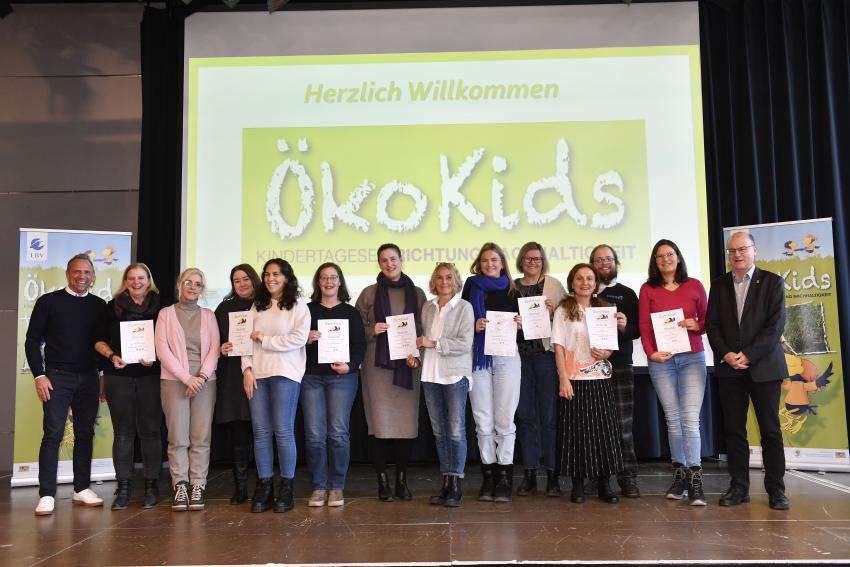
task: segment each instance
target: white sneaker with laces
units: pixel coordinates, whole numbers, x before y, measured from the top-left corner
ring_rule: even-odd
[[[54,497],[50,496],[44,496],[40,498],[38,503],[34,511],[35,515],[39,516],[46,515],[52,515],[54,511],[55,501]]]
[[[72,499],[73,504],[91,507],[103,506],[103,499],[98,496],[95,492],[88,488],[80,492],[74,492]]]

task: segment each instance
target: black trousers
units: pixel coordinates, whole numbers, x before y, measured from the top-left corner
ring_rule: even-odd
[[[624,468],[616,474],[620,481],[627,477],[636,478],[638,468],[633,435],[634,401],[634,372],[631,364],[621,368],[613,368],[612,382],[614,389],[615,401],[620,428],[620,443],[622,452]]]
[[[765,473],[764,486],[769,495],[784,490],[785,454],[779,419],[779,403],[781,391],[781,380],[766,382],[754,382],[748,372],[732,378],[722,377],[718,379],[719,393],[728,458],[728,467],[732,485],[737,486],[745,491],[749,491],[749,446],[747,438],[746,426],[749,401],[752,400],[761,437],[762,456]]]
[[[113,447],[113,462],[118,480],[131,480],[133,471],[135,438],[139,437],[145,479],[158,479],[162,468],[162,456],[161,425],[163,417],[160,394],[160,381],[159,374],[138,377],[105,375],[105,391],[114,430]]]
[[[60,446],[62,446],[63,454],[73,445],[73,456],[74,492],[80,492],[90,487],[91,465],[93,450],[94,427],[99,405],[99,379],[96,371],[76,373],[48,368],[46,374],[53,388],[50,392],[50,399],[43,403],[43,434],[39,454],[39,496],[55,496],[57,489],[57,474]],[[66,438],[66,422],[69,408],[72,412],[70,418],[73,428],[73,439],[69,434]]]

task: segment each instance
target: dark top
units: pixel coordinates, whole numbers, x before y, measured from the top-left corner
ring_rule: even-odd
[[[627,324],[622,332],[618,331],[618,350],[613,352],[609,359],[614,369],[623,368],[632,365],[633,347],[633,341],[640,337],[639,316],[639,307],[637,295],[632,289],[622,284],[618,283],[605,289],[597,296],[616,306],[618,312],[622,312],[627,317]]]
[[[98,356],[94,348],[95,343],[101,339],[99,323],[105,304],[102,299],[90,293],[83,297],[73,296],[64,288],[39,297],[32,312],[26,334],[25,347],[26,358],[34,377],[45,374],[45,368],[49,368],[74,372],[86,372],[98,370]],[[45,345],[44,359],[41,352],[42,341]]]
[[[541,339],[535,339],[525,340],[522,329],[518,329],[517,336],[518,349],[520,354],[534,354],[546,352],[546,349]],[[522,284],[520,279],[515,279],[515,292],[518,297],[527,297],[542,296],[545,281],[545,277],[541,276],[540,280],[536,284],[528,286]]]
[[[349,367],[351,372],[356,372],[364,359],[366,351],[366,336],[362,317],[355,307],[347,303],[341,303],[332,308],[328,308],[317,302],[310,302],[308,306],[311,316],[311,330],[318,330],[317,320],[322,319],[347,319],[349,323],[349,354],[350,358]],[[306,346],[307,361],[305,373],[315,375],[336,375],[329,364],[318,364],[318,341]]]
[[[116,297],[108,302],[102,313],[101,322],[102,327],[100,333],[116,354],[121,355],[120,322],[129,321],[153,320],[155,326],[160,307],[158,294],[150,293],[143,304],[139,306],[131,306],[131,309],[124,309],[120,307],[121,303],[133,302],[128,297],[116,307]],[[155,361],[152,366],[145,366],[139,363],[129,364],[122,369],[116,369],[110,360],[102,359],[103,373],[115,376],[139,377],[153,375],[159,379],[160,369],[159,362]]]
[[[243,376],[240,356],[223,356],[219,357],[216,372],[216,384],[217,394],[214,419],[215,423],[226,423],[236,421],[250,421],[250,410],[248,400],[243,387]],[[219,304],[215,311],[215,315],[219,330],[221,345],[229,341],[229,317],[230,313],[250,310],[253,300],[237,297],[226,300]]]
[[[492,311],[501,311],[519,313],[518,304],[516,296],[512,294],[506,289],[493,292],[485,292],[485,309]],[[464,285],[461,296],[464,300],[470,301],[470,294],[471,280],[467,279]]]

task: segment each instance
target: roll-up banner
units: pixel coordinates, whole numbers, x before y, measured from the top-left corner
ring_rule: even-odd
[[[787,316],[782,343],[789,371],[782,384],[782,393],[778,409],[788,468],[827,471],[850,470],[842,363],[832,223],[831,218],[724,228],[724,240],[738,230],[752,234],[757,247],[756,264],[762,269],[776,273],[784,279]],[[754,413],[749,411],[747,424],[751,467],[762,467],[762,460],[759,432]]]
[[[85,253],[91,258],[95,268],[95,279],[91,292],[109,302],[113,293],[120,285],[122,275],[131,258],[131,233],[20,228],[19,282],[16,371],[15,429],[12,486],[38,485],[38,456],[42,433],[42,409],[33,384],[33,377],[26,360],[24,346],[26,332],[33,307],[40,296],[68,285],[65,274],[67,261],[76,254]],[[101,403],[96,421],[91,480],[107,480],[115,478],[111,454],[113,432],[107,404]],[[59,452],[58,483],[72,482],[73,416],[70,410]]]

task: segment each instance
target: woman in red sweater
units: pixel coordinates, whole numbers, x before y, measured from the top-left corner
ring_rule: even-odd
[[[688,277],[685,261],[676,244],[663,238],[654,245],[649,262],[647,282],[640,288],[639,303],[639,320],[642,344],[647,357],[651,380],[664,410],[674,471],[673,482],[666,495],[670,499],[682,499],[687,491],[690,505],[706,505],[702,484],[700,414],[706,385],[706,370],[703,340],[707,300],[704,288],[700,281]],[[677,323],[687,331],[691,351],[674,353],[658,350],[651,314],[668,311],[682,309],[684,318]]]

